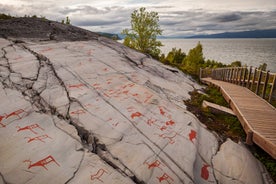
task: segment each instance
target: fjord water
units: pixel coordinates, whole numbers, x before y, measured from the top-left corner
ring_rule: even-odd
[[[164,46],[160,48],[163,53],[167,54],[172,48],[176,47],[177,49],[180,48],[188,55],[189,50],[195,47],[199,41],[203,47],[203,53],[206,60],[208,59],[218,61],[223,63],[228,64],[234,61],[240,61],[244,64],[257,67],[263,63],[267,63],[268,65],[267,69],[272,72],[276,73],[276,39],[160,39]]]

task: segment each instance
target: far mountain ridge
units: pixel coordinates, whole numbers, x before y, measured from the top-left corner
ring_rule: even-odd
[[[185,38],[276,38],[276,29],[269,29],[265,30],[255,30],[249,31],[231,32],[227,32],[215,34],[203,35],[198,35],[187,37]]]

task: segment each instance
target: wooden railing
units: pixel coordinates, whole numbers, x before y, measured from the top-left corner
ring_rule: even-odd
[[[256,68],[250,67],[225,67],[227,68],[223,68],[209,69],[211,68],[200,69],[200,79],[203,78],[210,77],[213,79],[220,80],[232,83],[246,87],[260,96],[264,99],[265,99],[270,103],[274,100],[276,100],[276,73],[271,73],[268,71],[263,71]]]

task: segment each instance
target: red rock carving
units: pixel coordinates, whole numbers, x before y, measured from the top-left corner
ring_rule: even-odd
[[[209,172],[208,169],[209,165],[206,164],[205,163],[201,169],[201,176],[204,180],[208,180],[209,176]]]
[[[173,178],[172,178],[166,173],[164,173],[161,177],[157,177],[157,178],[161,184],[164,180],[165,181],[169,184],[172,184],[170,183],[174,181]]]
[[[11,114],[6,115],[5,119],[7,119],[12,116],[17,116],[19,119],[23,118],[18,115],[24,112],[26,112],[22,109],[18,109],[20,110],[17,110],[13,112],[9,113]]]
[[[0,124],[2,127],[6,127],[6,125],[1,122],[6,116],[7,115],[4,116],[0,115]]]
[[[46,134],[39,136],[31,138],[32,137],[25,137],[26,140],[26,138],[30,140],[26,141],[29,143],[36,140],[39,141],[43,142],[44,143],[46,142],[42,140],[44,139],[48,139],[46,138],[53,139],[51,137]]]
[[[192,130],[191,131],[189,134],[189,137],[190,141],[194,143],[193,140],[196,139],[197,133],[196,131]]]
[[[73,111],[69,114],[76,115],[87,113],[85,111],[81,109],[82,110],[80,110]]]
[[[154,122],[158,122],[157,121],[156,119],[148,119],[147,122],[148,125],[150,126],[156,123]]]
[[[91,175],[90,179],[92,180],[92,181],[96,179],[102,182],[102,183],[104,182],[100,179],[101,177],[104,173],[109,173],[107,171],[103,169],[99,169],[96,174]]]
[[[115,127],[117,127],[119,124],[119,122],[111,124]]]
[[[144,103],[147,103],[153,96],[154,95],[149,95],[148,93],[148,97],[147,95],[144,101]]]
[[[158,160],[153,161],[155,162],[149,163],[146,162],[144,163],[148,165],[148,169],[150,169],[158,167],[158,169],[161,164],[162,163]]]
[[[160,113],[161,115],[165,115],[165,112],[161,106],[159,107]]]
[[[163,126],[159,129],[162,131],[166,130],[168,128],[165,126]]]
[[[26,126],[22,128],[21,129],[18,125],[16,128],[18,128],[17,132],[27,130],[29,130],[35,134],[36,134],[38,133],[33,130],[34,129],[38,128],[44,131],[43,127],[42,129],[38,124],[31,124],[33,125]]]
[[[134,119],[135,117],[139,117],[143,115],[139,112],[134,112],[136,113],[132,113],[131,118]]]
[[[169,122],[168,120],[165,124],[168,126],[171,125],[171,126],[175,124],[175,122],[171,120]]]
[[[127,108],[128,112],[133,112],[135,109],[136,108],[131,106]]]
[[[81,86],[82,87],[86,86],[83,84],[77,84],[75,85],[70,85],[67,87],[72,88],[77,88],[82,90]]]
[[[173,131],[174,135],[170,135],[171,132],[167,134],[166,133],[158,135],[160,136],[158,137],[162,137],[164,139],[169,139],[169,143],[172,144],[176,143],[175,142],[174,138],[179,134],[175,132],[174,133]]]
[[[57,166],[61,166],[56,162],[56,160],[50,155],[45,158],[35,163],[31,164],[32,162],[30,160],[26,160],[22,162],[29,162],[28,170],[29,169],[33,167],[38,167],[38,166],[42,167],[47,170],[48,170],[46,166],[48,164],[52,162],[54,162]]]

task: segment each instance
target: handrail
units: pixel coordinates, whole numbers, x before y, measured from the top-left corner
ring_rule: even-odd
[[[251,67],[236,67],[214,68],[216,69],[208,68],[203,68],[205,69],[200,68],[200,79],[208,77],[211,77],[212,79],[224,81],[236,84],[242,86],[246,87],[257,94],[270,103],[275,99],[276,99],[276,73],[270,73],[270,71],[264,71],[254,67],[250,66]]]

